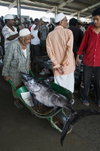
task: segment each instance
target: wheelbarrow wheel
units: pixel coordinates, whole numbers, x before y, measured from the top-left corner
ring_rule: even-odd
[[[52,120],[55,125],[57,125],[53,127],[57,127],[56,126],[58,127],[61,131],[59,132],[62,132],[62,130],[64,126],[67,121],[67,118],[64,112],[60,111],[59,113],[52,117]],[[72,131],[72,127],[71,125],[67,133],[67,134],[71,132]]]

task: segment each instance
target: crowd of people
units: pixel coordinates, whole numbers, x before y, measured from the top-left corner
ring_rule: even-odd
[[[66,16],[62,13],[57,14],[55,18],[55,22],[51,23],[46,22],[42,19],[38,19],[38,18],[27,20],[27,18],[24,18],[24,22],[22,24],[16,16],[14,19],[13,15],[8,14],[5,16],[0,18],[0,44],[3,50],[3,57],[4,57],[3,61],[4,65],[2,71],[2,76],[4,76],[4,79],[8,81],[8,79],[12,80],[17,89],[22,85],[21,78],[19,71],[21,71],[25,73],[29,73],[29,68],[31,71],[31,67],[34,66],[34,61],[35,57],[43,56],[47,54],[52,62],[52,66],[54,77],[54,82],[59,85],[69,90],[73,93],[75,91],[74,86],[75,80],[74,73],[75,69],[79,64],[79,56],[83,53],[83,61],[82,59],[83,67],[83,79],[82,83],[80,87],[80,92],[81,90],[80,96],[82,103],[87,106],[89,105],[88,98],[90,84],[92,75],[94,74],[94,80],[95,100],[96,104],[100,107],[100,97],[99,93],[100,87],[100,59],[100,54],[99,50],[100,46],[99,39],[100,41],[100,8],[96,8],[92,14],[94,22],[91,24],[83,23],[74,18],[71,18],[68,23]],[[15,99],[14,104],[18,108],[23,108],[19,101],[15,95],[15,91],[12,87],[12,92]],[[45,68],[40,72],[41,75],[50,74],[50,71]],[[74,102],[72,99],[71,103],[73,104]]]

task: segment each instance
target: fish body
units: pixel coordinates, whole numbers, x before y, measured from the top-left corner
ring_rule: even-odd
[[[100,111],[92,109],[86,109],[74,110],[68,99],[61,95],[57,93],[50,87],[48,79],[47,81],[45,80],[41,80],[34,78],[27,74],[20,72],[22,76],[23,79],[22,80],[27,89],[32,93],[33,99],[33,103],[35,104],[34,100],[36,100],[40,102],[46,106],[51,107],[55,107],[53,108],[59,107],[67,109],[70,111],[70,114],[63,128],[60,141],[62,146],[63,144],[63,142],[65,137],[67,133],[70,128],[70,126],[74,124],[82,118],[86,116],[95,115],[100,115]]]
[[[34,94],[34,99],[38,100],[40,102],[46,106],[51,107],[60,107],[67,108],[67,106],[69,110],[69,107],[72,111],[73,110],[71,105],[67,98],[66,98],[63,96],[59,94],[52,89],[51,88],[50,86],[45,83],[44,82],[44,81],[33,78],[32,79],[28,77],[28,80],[25,75],[24,79],[22,79],[23,82],[27,89],[33,94]]]

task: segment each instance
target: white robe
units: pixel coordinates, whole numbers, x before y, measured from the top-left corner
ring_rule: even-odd
[[[54,83],[55,83],[69,90],[73,93],[74,91],[74,72],[71,73],[66,75],[56,76],[54,76]]]

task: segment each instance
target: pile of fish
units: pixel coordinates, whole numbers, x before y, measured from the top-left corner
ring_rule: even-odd
[[[74,110],[68,99],[55,92],[51,87],[50,82],[50,80],[40,80],[30,76],[30,75],[20,72],[22,76],[22,80],[27,89],[31,92],[32,96],[32,99],[35,107],[37,107],[37,101],[38,101],[45,105],[46,106],[50,107],[54,107],[55,110],[58,107],[64,108],[70,111],[70,114],[68,118],[67,117],[67,121],[64,126],[62,131],[61,138],[61,145],[63,145],[63,141],[71,125],[72,125],[78,121],[80,119],[86,116],[92,115],[96,115],[98,114],[99,116],[100,112],[100,111],[91,109],[86,109]]]

